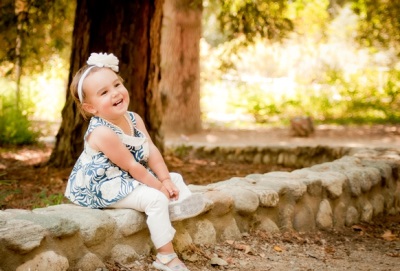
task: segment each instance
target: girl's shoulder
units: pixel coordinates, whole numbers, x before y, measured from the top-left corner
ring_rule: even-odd
[[[111,128],[115,127],[111,123],[100,117],[94,116],[92,117],[91,118],[88,126],[88,130],[92,130],[100,126],[105,126]]]
[[[104,119],[100,117],[94,116],[92,116],[89,122],[89,124],[87,130],[85,134],[85,138],[86,140],[87,136],[93,132],[93,130],[99,127],[106,127],[111,130],[117,134],[121,134],[123,132],[118,127]]]
[[[136,113],[132,111],[127,111],[128,115],[130,119],[134,125],[135,127],[137,123],[136,119],[141,117]]]

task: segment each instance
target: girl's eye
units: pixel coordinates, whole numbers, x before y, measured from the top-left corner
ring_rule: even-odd
[[[102,92],[101,93],[102,96],[107,94],[107,91],[104,91]]]
[[[114,87],[118,87],[122,84],[119,82],[117,83],[115,83]]]

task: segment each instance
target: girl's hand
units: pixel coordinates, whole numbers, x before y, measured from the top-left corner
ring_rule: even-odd
[[[166,187],[163,185],[162,186],[160,190],[168,199],[171,199],[170,194]]]
[[[169,194],[169,198],[172,200],[178,200],[179,198],[179,190],[175,185],[170,179],[166,179],[162,181],[163,186],[166,188]]]

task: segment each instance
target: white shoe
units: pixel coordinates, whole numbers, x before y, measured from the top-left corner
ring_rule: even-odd
[[[169,203],[169,208],[170,220],[172,221],[176,221],[183,220],[189,218],[194,217],[202,213],[205,209],[206,204],[202,195],[197,193],[193,194],[186,198],[181,201]]]
[[[156,257],[158,259],[157,260],[153,262],[153,265],[156,269],[166,271],[190,271],[185,265],[182,261],[178,264],[174,266],[170,267],[168,265],[173,259],[177,258],[177,257],[176,253],[168,254],[162,254],[158,253]]]

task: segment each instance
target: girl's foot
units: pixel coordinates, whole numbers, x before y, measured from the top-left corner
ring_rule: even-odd
[[[156,261],[153,262],[153,265],[156,269],[166,271],[190,271],[181,260],[177,257],[176,253],[167,254],[163,254],[159,253],[156,256]]]

